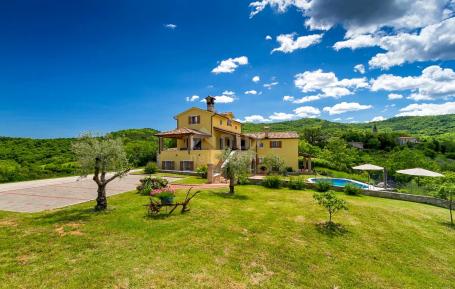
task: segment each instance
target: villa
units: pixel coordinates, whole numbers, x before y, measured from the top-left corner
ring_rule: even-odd
[[[162,170],[173,171],[193,171],[202,166],[220,166],[219,156],[227,148],[234,150],[250,150],[255,152],[255,157],[251,165],[252,172],[256,173],[265,172],[265,168],[261,165],[265,156],[273,155],[280,157],[284,162],[286,167],[298,172],[298,145],[299,137],[296,132],[271,132],[267,126],[263,132],[251,133],[242,133],[242,123],[234,119],[233,112],[215,112],[215,98],[208,95],[206,99],[207,110],[194,107],[180,113],[174,117],[177,123],[177,129],[156,134],[159,139],[159,152],[157,158],[158,164]],[[163,150],[163,138],[169,138],[176,139],[176,148]]]

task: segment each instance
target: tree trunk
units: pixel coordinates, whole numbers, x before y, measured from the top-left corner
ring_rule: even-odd
[[[106,188],[106,184],[100,184],[98,185],[98,189],[97,191],[98,195],[96,200],[97,204],[96,203],[95,210],[97,211],[101,211],[106,209],[107,207]]]
[[[235,181],[235,177],[231,177],[230,179],[229,186],[229,192],[230,194],[234,194],[235,190],[234,191]]]

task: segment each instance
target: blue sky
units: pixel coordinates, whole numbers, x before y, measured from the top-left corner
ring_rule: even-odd
[[[344,122],[361,122],[401,115],[430,115],[455,113],[455,33],[454,2],[450,0],[409,1],[405,0],[373,1],[347,0],[340,9],[329,0],[193,1],[24,1],[3,1],[0,5],[0,27],[2,38],[0,49],[0,135],[35,137],[73,137],[84,131],[107,132],[120,129],[150,127],[162,130],[171,129],[176,125],[172,116],[191,106],[205,106],[199,101],[209,94],[218,97],[217,110],[233,111],[239,120],[266,122],[311,117]],[[360,63],[364,69],[353,70]],[[251,80],[259,75],[260,81]]]

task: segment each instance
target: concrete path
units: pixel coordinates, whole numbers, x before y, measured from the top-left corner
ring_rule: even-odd
[[[78,177],[61,178],[31,181],[5,184],[0,184],[0,210],[19,212],[38,212],[58,208],[89,201],[96,199],[97,193],[96,194],[97,184],[90,178],[81,179]],[[107,189],[107,195],[110,196],[129,191],[134,190],[139,183],[139,180],[145,176],[140,175],[129,175],[121,179],[117,179],[108,184]]]

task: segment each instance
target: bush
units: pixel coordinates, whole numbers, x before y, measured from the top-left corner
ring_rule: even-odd
[[[330,181],[318,181],[315,183],[316,189],[319,192],[327,192],[331,188],[331,184]]]
[[[157,177],[146,177],[148,178],[141,179],[140,182],[141,184],[136,188],[140,193],[145,195],[150,194],[150,191],[164,188],[168,185],[168,181],[165,179]]]
[[[206,166],[201,166],[196,169],[196,173],[202,178],[206,179],[208,174],[208,167]]]
[[[158,171],[158,167],[157,167],[156,163],[152,162],[148,162],[144,169],[144,172],[147,174],[153,174],[157,172]]]
[[[292,173],[293,172],[293,168],[291,167],[286,167],[286,169],[285,169],[287,173]]]
[[[262,183],[263,185],[264,186],[268,188],[280,188],[282,185],[282,181],[281,177],[275,175],[271,175],[265,177]]]
[[[353,184],[346,184],[344,188],[344,192],[348,195],[357,195],[361,194],[362,190],[362,189],[358,187]]]
[[[248,180],[248,175],[240,175],[238,178],[238,184],[241,185],[246,185],[250,183],[249,178]]]
[[[305,178],[301,176],[297,176],[299,177],[291,177],[288,185],[290,189],[297,190],[302,190],[306,188],[306,185]]]

